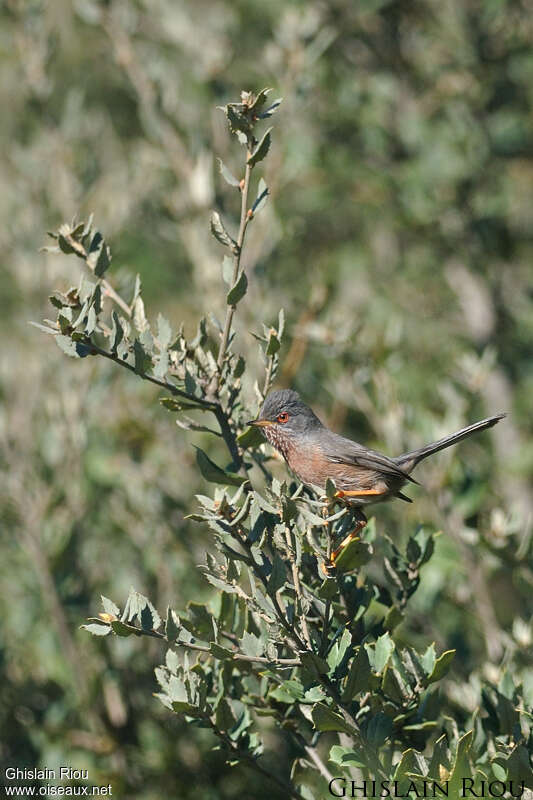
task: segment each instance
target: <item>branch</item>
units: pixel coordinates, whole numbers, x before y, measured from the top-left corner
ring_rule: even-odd
[[[297,598],[304,639],[309,649],[312,650],[312,644],[308,628],[307,621],[302,602],[303,598],[299,575],[299,569],[296,560],[294,550],[291,539],[291,534],[288,528],[286,530],[286,537],[287,549],[291,565],[295,592]]]
[[[201,645],[191,642],[185,642],[180,640],[170,641],[166,635],[153,629],[144,629],[128,623],[121,622],[134,633],[138,636],[145,636],[165,641],[171,647],[183,647],[190,650],[208,654],[216,658],[215,654],[211,650],[209,646]],[[264,665],[286,667],[296,667],[301,666],[301,661],[297,658],[283,658],[271,659],[267,657],[255,656],[251,656],[236,650],[232,655],[231,661],[240,661],[250,663],[255,663]],[[101,622],[101,618],[96,621]]]
[[[293,787],[292,783],[284,780],[271,770],[267,770],[258,762],[257,758],[247,752],[242,752],[237,743],[233,742],[225,732],[219,729],[215,723],[207,715],[205,718],[209,723],[216,736],[224,742],[224,743],[233,754],[243,760],[263,776],[274,782],[286,794],[295,800],[302,800],[302,795]]]
[[[90,347],[94,354],[100,355],[125,368],[144,379],[168,391],[174,395],[184,398],[197,405],[211,411],[216,414],[217,409],[220,408],[216,402],[194,396],[167,381],[156,378],[145,373],[138,372],[135,367],[111,352],[99,347],[89,339],[88,341],[83,343]]]

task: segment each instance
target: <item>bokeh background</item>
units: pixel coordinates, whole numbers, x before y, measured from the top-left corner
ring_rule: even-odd
[[[151,320],[160,312],[192,334],[200,314],[224,312],[219,250],[208,234],[209,211],[216,205],[233,221],[239,204],[218,173],[215,154],[237,172],[242,157],[217,106],[268,85],[283,99],[264,173],[273,198],[252,227],[246,258],[250,289],[237,321],[238,345],[249,357],[244,386],[254,411],[253,383],[263,367],[252,331],[275,320],[282,305],[289,320],[278,383],[295,387],[334,428],[394,455],[498,410],[510,416],[492,432],[439,456],[421,470],[413,504],[378,508],[377,528],[403,540],[420,522],[444,532],[400,633],[406,641],[459,651],[445,690],[448,713],[460,720],[475,708],[483,679],[498,683],[507,665],[523,677],[525,696],[533,703],[530,652],[533,575],[529,561],[532,511],[533,157],[533,7],[530,0],[269,1],[243,0],[107,0],[6,0],[0,7],[0,250],[1,254],[0,443],[0,767],[56,767],[61,764],[89,769],[91,783],[112,784],[115,796],[148,800],[162,797],[219,799],[277,797],[271,787],[227,766],[206,731],[192,730],[157,703],[152,668],[162,657],[158,642],[92,638],[77,626],[100,610],[100,593],[123,604],[131,584],[163,609],[210,597],[198,570],[210,535],[184,518],[205,486],[195,470],[192,442],[158,403],[157,391],[107,363],[67,360],[51,340],[26,323],[47,316],[47,296],[80,280],[77,260],[38,253],[48,229],[91,212],[115,252],[110,279],[124,291],[140,272]],[[286,756],[272,731],[271,747],[280,765]]]

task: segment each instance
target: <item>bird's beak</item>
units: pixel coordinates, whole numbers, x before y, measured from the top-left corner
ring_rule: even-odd
[[[266,427],[271,425],[274,423],[270,420],[257,418],[259,419],[252,420],[247,422],[248,426],[259,427]]]

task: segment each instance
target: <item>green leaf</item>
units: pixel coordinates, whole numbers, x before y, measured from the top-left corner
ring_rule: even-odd
[[[247,278],[245,272],[242,270],[236,282],[229,291],[226,298],[228,306],[236,306],[246,293],[248,284]]]
[[[337,569],[342,572],[347,572],[353,570],[366,564],[370,561],[373,555],[373,549],[371,545],[355,536],[349,543],[339,554],[335,562]]]
[[[473,731],[469,731],[459,739],[455,759],[447,785],[450,797],[459,797],[460,792],[465,778],[471,778],[472,774],[469,757],[473,739]]]
[[[448,774],[449,768],[449,763],[447,755],[447,739],[446,734],[443,734],[435,743],[428,768],[427,777],[433,780],[439,780],[441,777],[441,767],[443,767]]]
[[[136,632],[132,626],[126,624],[120,620],[113,620],[110,624],[113,631],[116,635],[123,637],[127,637],[136,634]]]
[[[371,672],[370,663],[365,648],[361,646],[352,660],[342,695],[343,702],[350,702],[359,693],[368,690]]]
[[[495,778],[500,781],[505,782],[507,779],[507,770],[502,767],[498,762],[492,762],[492,768]]]
[[[165,634],[170,645],[178,639],[181,628],[179,617],[170,607],[167,607],[167,612],[165,626]]]
[[[276,551],[275,553],[272,568],[268,582],[268,591],[273,594],[284,586],[286,579],[286,571],[284,562]]]
[[[404,615],[396,606],[392,606],[387,613],[383,622],[384,626],[388,631],[392,632],[404,619]]]
[[[331,600],[337,595],[339,591],[339,587],[336,581],[329,579],[325,579],[322,583],[319,589],[318,594],[321,599],[327,600]]]
[[[353,735],[354,733],[354,728],[346,722],[342,716],[332,710],[323,703],[317,703],[313,708],[311,714],[314,726],[318,730],[323,732],[328,731],[335,731],[347,733]]]
[[[428,678],[428,685],[439,680],[447,674],[455,655],[456,651],[454,650],[450,650],[444,652],[436,661],[432,670]]]
[[[211,218],[211,231],[213,235],[221,244],[230,248],[234,251],[239,249],[238,248],[236,243],[226,230],[218,212],[214,211],[213,210]]]
[[[399,704],[403,704],[412,699],[412,693],[410,687],[404,680],[399,670],[389,663],[384,670],[382,682],[382,690],[387,697]]]
[[[412,781],[411,774],[415,773],[420,774],[424,774],[426,769],[425,761],[414,749],[408,749],[402,755],[400,762],[397,764],[393,779],[398,782],[398,796],[401,796],[408,792]],[[423,787],[419,787],[422,794],[417,796],[423,796]]]
[[[264,647],[261,639],[245,630],[241,642],[241,650],[246,655],[255,657],[264,655]]]
[[[161,619],[158,613],[150,602],[151,601],[146,600],[146,604],[141,610],[139,619],[143,630],[157,630],[161,624]]]
[[[252,116],[259,114],[263,108],[267,99],[268,95],[272,90],[271,88],[263,88],[257,95],[253,103],[249,106],[249,110]]]
[[[111,346],[111,352],[116,353],[118,347],[124,337],[124,332],[121,320],[116,311],[114,309],[112,312],[112,328],[110,340]]]
[[[432,673],[435,665],[436,659],[435,643],[432,643],[420,657],[420,661],[424,670],[428,676]]]
[[[327,662],[330,668],[330,673],[333,673],[343,662],[347,651],[350,647],[352,638],[349,630],[345,628],[340,639],[340,640],[335,641],[327,656]]]
[[[236,724],[236,719],[232,709],[227,699],[222,697],[219,702],[216,711],[216,724],[219,729],[226,732],[232,728]]]
[[[269,150],[271,143],[271,135],[272,127],[268,128],[250,156],[247,163],[250,167],[254,166],[265,158]]]
[[[111,255],[110,250],[100,232],[97,231],[92,238],[87,257],[87,263],[91,269],[93,269],[95,273],[98,277],[102,277],[109,266],[111,262]]]
[[[268,697],[273,699],[279,702],[291,705],[296,701],[302,701],[304,694],[303,687],[297,680],[287,680],[270,691]]]
[[[279,351],[280,347],[280,343],[277,337],[277,333],[275,330],[271,330],[267,347],[265,352],[267,356],[273,356]]]
[[[362,755],[350,748],[338,745],[332,745],[329,755],[329,760],[335,764],[342,767],[350,767],[354,766],[360,768],[366,768],[367,765],[363,755]]]
[[[134,344],[135,371],[139,374],[144,374],[152,367],[152,360],[149,354],[147,353],[139,339],[135,339]]]
[[[210,642],[209,647],[210,651],[214,657],[220,660],[228,660],[233,659],[234,653],[226,648],[223,647],[214,642]]]
[[[204,451],[196,446],[196,458],[197,464],[204,479],[209,482],[226,485],[239,486],[245,481],[245,478],[236,474],[226,471],[214,463],[207,455]]]
[[[240,378],[244,374],[246,363],[243,357],[239,356],[235,364],[233,371],[233,377],[236,379]]]
[[[243,136],[239,136],[239,141],[245,145],[247,142],[247,137],[251,129],[250,121],[247,114],[243,113],[243,104],[232,103],[225,106],[217,107],[226,114],[231,132],[239,135],[240,132]]]
[[[74,248],[71,246],[62,233],[59,233],[57,239],[58,237],[58,243],[60,248],[63,253],[67,254],[71,254],[75,252]]]
[[[526,747],[522,744],[518,744],[512,751],[504,763],[509,779],[513,781],[517,786],[522,779],[528,788],[533,790],[533,772],[528,751]]]
[[[382,712],[379,712],[367,721],[362,727],[362,732],[370,747],[376,749],[380,748],[387,740],[391,736],[393,728],[392,720]]]
[[[329,666],[323,658],[314,652],[305,652],[300,655],[302,665],[313,675],[327,675],[329,671]]]
[[[244,449],[257,447],[264,443],[265,439],[257,428],[251,426],[237,437],[238,444]]]
[[[223,177],[228,184],[234,187],[239,187],[240,182],[231,172],[220,158],[218,158],[220,172]]]
[[[373,647],[366,645],[367,651],[371,665],[374,671],[379,674],[383,671],[394,649],[394,644],[390,637],[388,632],[387,632],[381,636],[380,636]]]

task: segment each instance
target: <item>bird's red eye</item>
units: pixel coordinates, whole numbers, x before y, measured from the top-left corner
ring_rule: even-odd
[[[289,418],[289,414],[286,412],[281,412],[277,417],[278,422],[283,424],[287,422]]]

